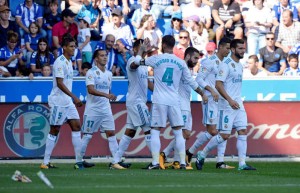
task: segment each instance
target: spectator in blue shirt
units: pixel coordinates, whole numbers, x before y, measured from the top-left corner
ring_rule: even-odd
[[[19,29],[18,28],[15,21],[10,21],[9,19],[10,13],[10,9],[6,6],[1,6],[0,9],[0,35],[0,48],[1,48],[7,45],[7,32],[9,31],[13,31],[18,32]]]
[[[99,42],[96,46],[95,50],[102,49],[107,50],[108,56],[108,60],[106,65],[106,69],[112,72],[114,76],[115,74],[116,76],[117,61],[116,56],[116,51],[113,47],[114,45],[115,39],[114,35],[110,34],[109,33],[106,37],[104,42]]]
[[[118,64],[117,71],[117,76],[125,76],[127,79],[127,72],[126,67],[128,59],[134,54],[131,51],[131,47],[129,43],[125,39],[121,38],[116,41],[116,46],[118,51],[117,58],[117,66]]]
[[[42,76],[42,68],[45,64],[49,64],[51,67],[52,68],[54,61],[54,57],[52,53],[50,51],[49,45],[46,38],[40,38],[38,41],[38,47],[37,51],[33,52],[30,59],[30,66],[31,70],[34,74],[34,76]]]
[[[58,5],[57,0],[52,0],[49,5],[50,7],[51,12],[49,14],[45,15],[45,20],[44,27],[47,31],[47,34],[48,46],[49,44],[51,48],[52,42],[52,27],[57,23],[61,21],[61,15],[58,11]]]
[[[292,4],[291,5],[290,0],[280,0],[278,3],[273,6],[273,24],[275,27],[279,25],[280,22],[281,24],[282,18],[282,14],[283,10],[288,9],[292,11],[293,15],[293,21],[299,21],[298,11],[296,7]]]
[[[5,66],[12,76],[14,76],[16,75],[16,71],[20,65],[25,67],[25,57],[24,57],[22,52],[19,47],[16,46],[18,42],[18,33],[12,31],[8,31],[7,37],[8,37],[7,41],[7,45],[1,48],[0,51],[0,66]]]
[[[36,3],[33,2],[33,0],[24,0],[24,3],[22,3],[17,6],[16,13],[16,22],[19,26],[20,34],[21,38],[23,38],[25,34],[25,33],[29,33],[29,27],[30,23],[34,22],[38,22],[37,23],[39,26],[41,28],[43,24],[43,16],[41,7]],[[45,37],[47,35],[45,30],[41,30],[42,36]]]
[[[134,12],[131,20],[132,24],[135,28],[136,29],[138,29],[140,25],[140,23],[144,15],[149,15],[149,14],[153,16],[154,20],[156,20],[154,13],[150,8],[150,0],[142,0],[141,3],[141,7],[135,10]]]
[[[99,23],[101,16],[101,11],[98,7],[100,0],[84,0],[83,4],[79,12],[78,13],[77,18],[83,18],[86,16],[90,18],[91,20],[90,28],[91,32],[91,40],[96,41],[100,40]]]
[[[29,34],[26,34],[25,37],[25,44],[27,52],[26,54],[27,58],[27,65],[30,61],[30,58],[32,53],[37,50],[38,44],[38,42],[41,37],[40,33],[39,35],[40,28],[36,22],[32,22],[29,26]]]

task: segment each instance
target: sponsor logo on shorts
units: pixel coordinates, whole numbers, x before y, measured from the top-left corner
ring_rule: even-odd
[[[50,128],[49,119],[50,111],[46,106],[38,104],[23,104],[25,105],[20,105],[13,109],[8,115],[4,123],[4,136],[6,143],[10,150],[21,157],[33,157],[40,156],[44,155],[46,138]]]

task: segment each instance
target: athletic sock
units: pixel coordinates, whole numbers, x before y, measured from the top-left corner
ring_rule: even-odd
[[[225,141],[224,142],[219,144],[217,148],[217,162],[224,162],[224,156],[226,148],[227,142],[227,140]]]
[[[92,138],[92,134],[84,134],[81,141],[82,143],[81,150],[80,154],[81,153],[82,158],[85,156],[86,150],[89,143]]]
[[[247,149],[247,135],[238,135],[237,140],[237,145],[236,143],[237,147],[239,160],[239,165],[240,167],[246,164],[245,162]]]
[[[212,138],[212,135],[206,131],[205,132],[201,132],[198,136],[196,140],[189,150],[190,153],[194,154],[197,150],[199,147]]]
[[[224,140],[220,134],[219,134],[215,136],[211,138],[211,139],[208,143],[204,148],[202,152],[201,153],[201,157],[206,158],[206,157],[210,151],[218,146],[218,144],[222,143],[223,141],[224,143]]]
[[[130,143],[132,139],[132,138],[126,135],[123,135],[120,142],[119,143],[118,149],[116,153],[115,154],[113,163],[117,163],[121,161],[121,159],[125,152],[127,150]]]
[[[173,130],[173,133],[175,137],[175,149],[177,149],[180,159],[180,164],[186,164],[185,161],[185,141],[183,137],[182,130],[183,129],[178,129],[180,130]]]
[[[151,153],[151,134],[148,134],[144,136],[146,145]]]
[[[118,149],[118,145],[117,141],[116,136],[112,136],[107,138],[108,140],[109,148],[112,156],[113,158]]]
[[[72,143],[74,148],[76,163],[78,162],[82,162],[81,149],[82,144],[81,143],[81,131],[72,131]]]
[[[175,138],[174,138],[163,151],[164,152],[166,157],[168,157],[170,153],[174,151],[175,143]]]
[[[44,157],[44,161],[43,161],[46,166],[50,161],[50,157],[55,146],[57,138],[57,136],[49,134],[48,135],[48,136],[46,140],[46,145]]]
[[[160,132],[159,130],[151,129],[151,148],[152,160],[153,158],[152,163],[153,165],[157,165],[159,162],[159,155],[161,146],[160,139]]]

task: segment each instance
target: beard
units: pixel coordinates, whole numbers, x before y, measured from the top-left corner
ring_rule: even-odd
[[[233,54],[239,59],[242,59],[244,57],[244,53],[243,55],[236,53]]]
[[[190,68],[194,68],[197,63],[194,63],[189,59],[187,62],[188,67]]]

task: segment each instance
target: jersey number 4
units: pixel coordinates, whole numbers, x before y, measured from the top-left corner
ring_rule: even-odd
[[[171,86],[173,83],[173,68],[166,68],[166,69],[162,78],[162,82],[164,82],[168,85],[166,86]]]

